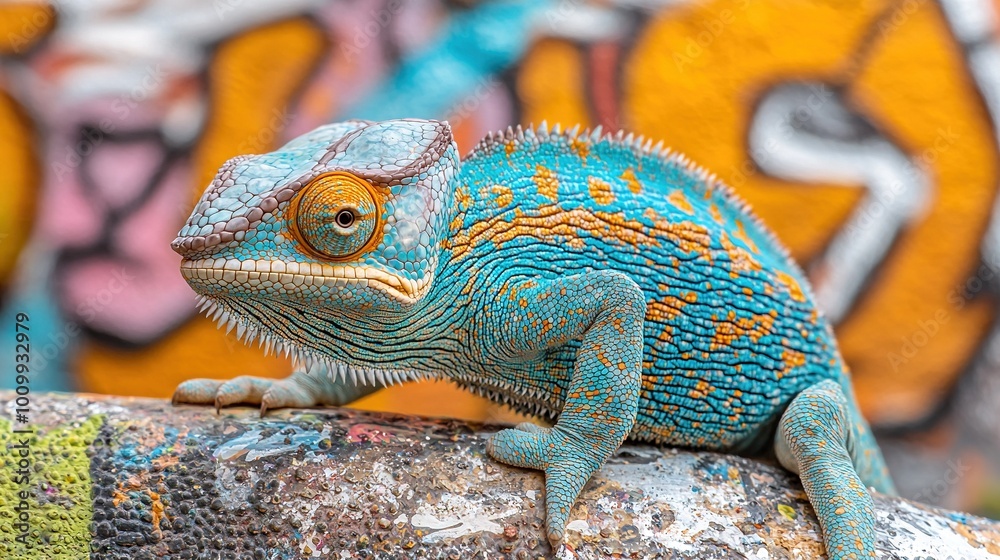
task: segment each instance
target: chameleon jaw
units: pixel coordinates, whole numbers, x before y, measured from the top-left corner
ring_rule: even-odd
[[[283,290],[288,293],[307,291],[312,287],[325,286],[329,289],[341,289],[351,286],[365,286],[379,290],[402,304],[411,304],[418,301],[432,281],[429,277],[416,281],[400,277],[370,266],[359,265],[335,265],[320,263],[304,263],[262,260],[246,260],[215,258],[183,259],[180,268],[183,277],[193,286],[210,285],[216,288],[241,288],[250,290],[259,285],[270,291]]]
[[[236,338],[249,346],[256,340],[266,355],[283,356],[298,363],[295,367],[304,367],[310,370],[318,365],[326,368],[326,374],[334,383],[351,383],[355,385],[389,386],[398,383],[436,378],[435,373],[405,368],[395,368],[387,369],[380,364],[348,363],[344,361],[338,361],[318,350],[308,348],[285,337],[264,325],[246,318],[224,298],[216,298],[206,295],[198,295],[198,310],[211,320],[215,321],[220,329],[225,328],[227,335],[235,329]]]

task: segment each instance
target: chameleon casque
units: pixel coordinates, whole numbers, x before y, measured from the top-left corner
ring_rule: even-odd
[[[344,404],[392,382],[441,377],[519,410],[555,421],[552,429],[525,423],[492,435],[486,452],[500,462],[545,471],[548,539],[558,546],[571,508],[583,486],[627,437],[659,444],[752,454],[773,448],[782,465],[799,474],[823,529],[827,550],[832,559],[875,556],[875,507],[866,487],[894,492],[883,458],[858,408],[829,324],[817,310],[803,275],[774,236],[727,187],[679,155],[632,136],[538,128],[488,135],[462,162],[447,122],[408,119],[382,122],[350,121],[321,127],[269,154],[236,157],[224,164],[171,246],[182,255],[181,273],[202,299],[202,308],[242,336],[299,358],[300,369],[283,381],[243,376],[226,382],[196,378],[178,386],[176,403],[259,403],[262,409]]]

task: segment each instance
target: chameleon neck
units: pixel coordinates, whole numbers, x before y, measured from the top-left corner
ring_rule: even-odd
[[[290,303],[274,299],[222,298],[217,303],[238,322],[260,327],[258,331],[248,330],[248,339],[259,338],[262,344],[272,343],[307,361],[314,360],[335,366],[339,364],[399,373],[400,379],[440,377],[457,367],[452,358],[458,345],[453,327],[455,319],[454,310],[441,305],[435,298],[424,298],[408,306],[391,309],[365,310],[333,309],[320,305],[307,305],[297,302]]]

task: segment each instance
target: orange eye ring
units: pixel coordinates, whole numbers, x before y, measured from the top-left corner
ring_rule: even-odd
[[[306,253],[318,260],[334,262],[345,262],[354,260],[360,255],[376,248],[381,240],[385,195],[370,183],[348,172],[338,171],[321,174],[314,178],[290,200],[287,212],[288,230]],[[348,212],[351,219],[347,220]]]

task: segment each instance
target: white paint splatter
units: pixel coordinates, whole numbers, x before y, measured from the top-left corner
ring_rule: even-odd
[[[951,557],[967,559],[995,559],[996,555],[991,554],[984,548],[975,547],[965,538],[954,530],[953,526],[940,515],[919,508],[907,502],[898,502],[898,509],[905,511],[907,515],[893,515],[891,511],[877,510],[876,514],[880,521],[880,526],[892,527],[892,532],[887,533],[879,531],[879,541],[889,541],[893,550],[898,550],[902,556],[909,557],[922,556],[926,557],[947,558]],[[891,514],[892,520],[887,519]]]
[[[448,493],[441,496],[440,500],[434,504],[425,503],[419,506],[416,513],[411,517],[411,525],[432,530],[421,539],[426,543],[433,543],[448,539],[452,539],[483,531],[499,534],[504,530],[496,521],[517,513],[519,509],[512,507],[501,512],[491,514],[487,513],[485,504],[480,500],[471,500],[463,496]]]

